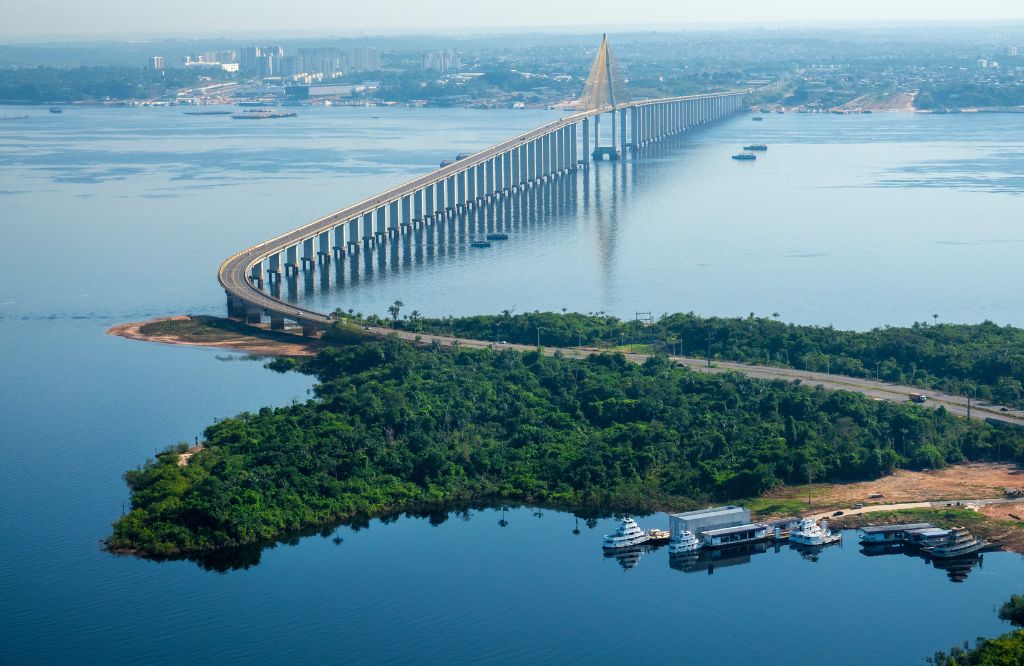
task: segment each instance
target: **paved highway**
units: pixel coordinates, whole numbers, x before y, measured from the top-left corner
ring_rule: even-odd
[[[782,368],[725,361],[714,361],[710,369],[705,359],[677,356],[669,358],[696,371],[709,373],[738,372],[753,378],[771,380],[798,381],[808,386],[856,392],[874,399],[895,402],[909,402],[911,393],[925,393],[929,400],[921,406],[927,408],[943,407],[952,413],[967,417],[967,397],[939,393],[913,386],[893,384],[866,379],[787,368]],[[971,400],[970,418],[992,420],[1024,427],[1024,413],[988,403],[981,403]],[[450,346],[456,339],[451,337],[416,333],[371,327],[370,331],[380,335],[397,335],[404,340],[415,341],[418,336],[425,343],[436,340],[444,346]],[[583,357],[607,351],[601,349],[586,347],[569,348],[543,347],[542,352],[550,355],[560,350],[566,356]],[[458,339],[458,343],[466,347],[481,348],[488,347],[509,348],[525,351],[535,350],[536,346],[512,344],[495,345],[494,342]],[[651,357],[645,354],[625,354],[626,358],[639,364]]]

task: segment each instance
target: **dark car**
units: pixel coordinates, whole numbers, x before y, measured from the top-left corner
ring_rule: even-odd
[[[834,517],[840,516],[844,514],[844,512],[842,511],[836,511],[831,515]]]

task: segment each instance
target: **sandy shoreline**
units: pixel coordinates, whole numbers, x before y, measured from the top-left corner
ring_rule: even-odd
[[[226,333],[224,338],[215,340],[187,340],[177,335],[152,333],[141,331],[144,326],[161,322],[176,321],[186,322],[197,318],[181,315],[169,317],[163,317],[141,322],[130,322],[113,326],[107,330],[107,334],[132,340],[182,346],[203,347],[243,352],[259,355],[272,356],[311,356],[316,354],[321,345],[319,340],[306,340],[298,336],[288,336],[295,337],[294,343],[262,336],[270,334],[257,326],[249,326],[252,334]]]

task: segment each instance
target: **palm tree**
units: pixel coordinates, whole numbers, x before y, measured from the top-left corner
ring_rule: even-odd
[[[393,321],[393,325],[397,323],[400,313],[400,311],[404,304],[401,300],[396,300],[392,305],[387,308],[387,310]]]

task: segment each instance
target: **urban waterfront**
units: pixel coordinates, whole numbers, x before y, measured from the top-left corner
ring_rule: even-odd
[[[993,609],[1018,587],[1019,556],[993,553],[960,585],[919,559],[861,557],[851,539],[811,563],[788,549],[701,576],[670,569],[665,551],[645,555],[629,572],[600,554],[599,537],[613,527],[607,519],[590,529],[565,514],[515,509],[502,529],[493,509],[432,527],[425,518],[338,532],[265,551],[258,566],[217,575],[185,562],[159,564],[103,554],[97,546],[128,496],[120,475],[171,441],[190,440],[215,418],[306,397],[307,377],[275,375],[236,354],[135,343],[103,335],[111,324],[185,312],[221,314],[224,299],[213,278],[219,261],[249,242],[261,240],[431,168],[457,152],[479,148],[558,116],[552,112],[356,109],[305,110],[292,124],[241,128],[215,118],[189,118],[176,110],[79,109],[51,118],[34,111],[28,121],[0,125],[0,191],[11,252],[0,309],[5,334],[2,445],[7,461],[0,475],[8,547],[1,577],[8,654],[16,660],[90,660],[136,651],[149,661],[367,658],[402,660],[554,659],[602,661],[621,631],[664,659],[679,655],[678,636],[697,627],[714,642],[716,631],[729,648],[715,656],[725,663],[745,663],[761,650],[799,656],[804,636],[836,641],[838,663],[901,663],[1002,628]],[[423,265],[358,275],[359,284],[299,297],[312,307],[382,313],[394,298],[430,315],[565,308],[630,316],[637,310],[729,315],[780,312],[781,319],[859,328],[939,317],[944,321],[1021,323],[1018,209],[1024,185],[1024,131],[1014,115],[879,115],[848,117],[785,114],[753,126],[745,115],[660,147],[638,164],[599,165],[578,179],[571,206],[516,228],[508,241],[476,252],[457,244]],[[750,166],[728,160],[740,145],[756,140],[771,144],[767,155]]]

